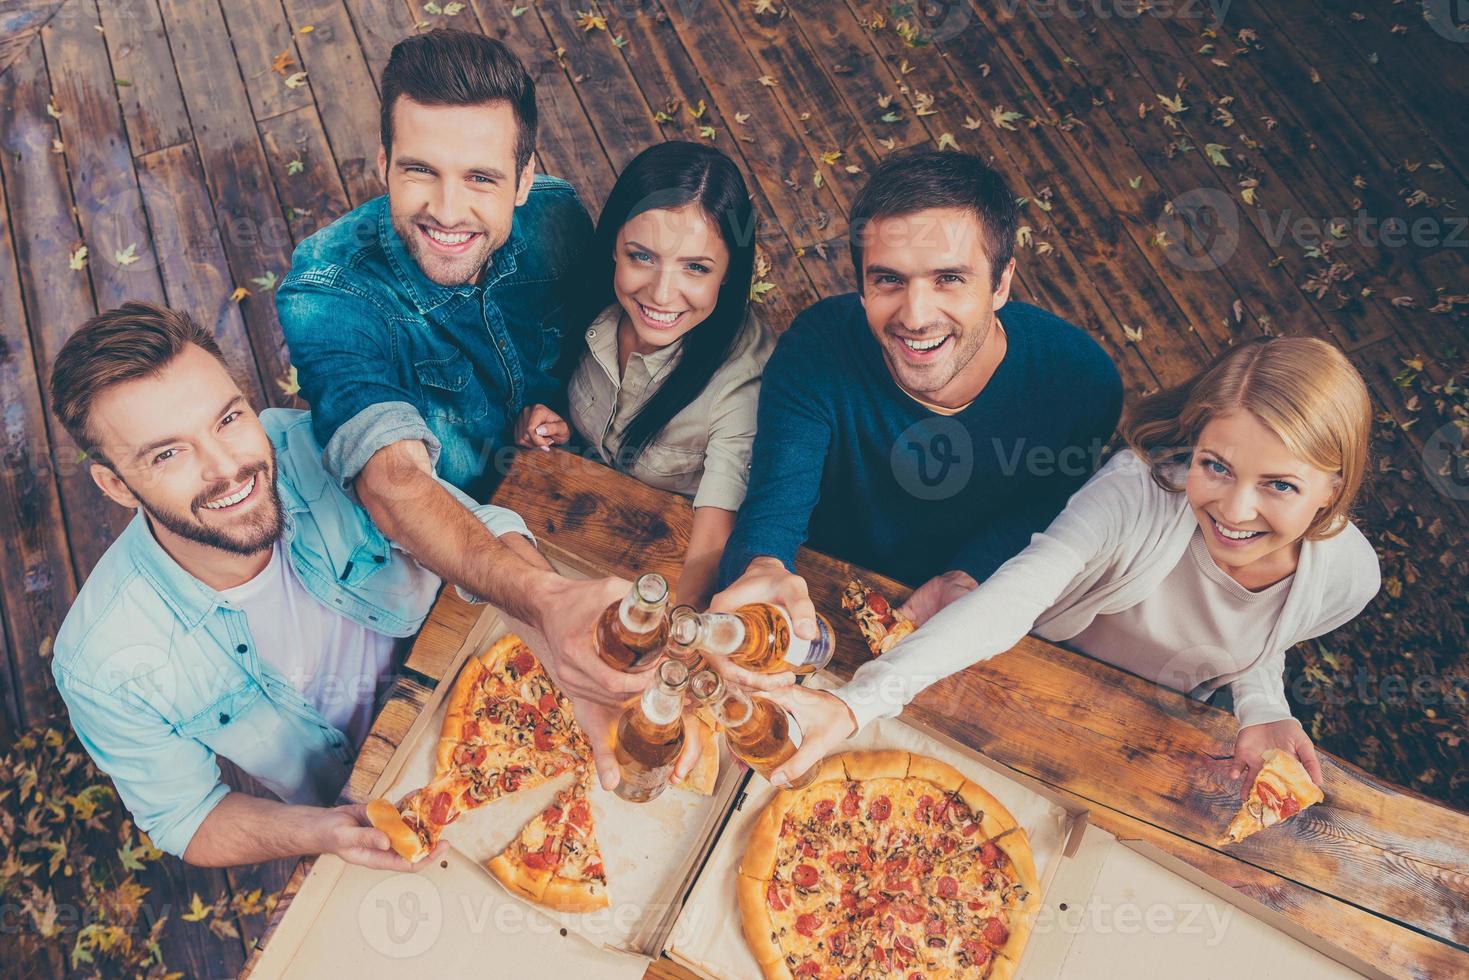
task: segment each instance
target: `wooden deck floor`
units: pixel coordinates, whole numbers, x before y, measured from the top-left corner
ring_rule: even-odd
[[[954,0],[912,6],[865,0],[479,0],[440,4],[379,0],[16,0],[0,9],[0,400],[4,414],[0,571],[0,725],[10,733],[60,712],[44,655],[73,595],[128,515],[102,501],[48,407],[43,383],[64,337],[89,315],[132,297],[179,305],[213,326],[259,402],[296,405],[270,287],[286,272],[295,242],[383,189],[375,172],[378,75],[395,40],[434,25],[483,30],[513,45],[538,81],[542,119],[539,165],[576,183],[594,214],[619,169],[645,144],[668,138],[713,140],[746,170],[761,216],[765,318],[779,327],[817,297],[851,288],[844,216],[874,163],[904,146],[949,144],[990,157],[1025,202],[1018,294],[1084,325],[1115,358],[1131,393],[1184,379],[1212,353],[1259,332],[1319,335],[1343,345],[1368,378],[1378,404],[1377,473],[1362,519],[1382,555],[1389,587],[1327,661],[1410,675],[1465,673],[1466,485],[1433,482],[1424,463],[1441,461],[1466,413],[1464,331],[1469,309],[1469,33],[1424,17],[1425,5],[1384,0],[1234,0],[1218,22],[1204,0],[1161,0],[1140,17],[1126,1]],[[1369,737],[1330,744],[1369,768],[1464,806],[1464,706],[1384,705],[1365,699],[1357,706]],[[173,915],[162,942],[167,962],[195,977],[233,974],[261,920],[241,921],[241,940],[221,940]],[[149,883],[172,904],[280,883],[281,867],[214,873],[169,863]],[[1371,732],[1385,717],[1422,734],[1437,755],[1405,757]]]

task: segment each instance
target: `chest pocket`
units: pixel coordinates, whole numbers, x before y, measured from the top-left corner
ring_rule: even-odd
[[[435,418],[458,423],[476,421],[485,417],[489,412],[488,400],[482,386],[475,376],[473,366],[461,351],[455,351],[447,357],[415,361],[414,369],[423,397],[422,410],[426,418]]]
[[[701,449],[686,449],[660,443],[654,443],[647,446],[639,458],[635,467],[638,471],[663,480],[666,489],[673,489],[682,493],[692,493],[702,475],[705,452]],[[688,481],[693,485],[687,489],[682,488]]]
[[[228,693],[193,716],[176,724],[174,729],[178,734],[204,742],[218,749],[216,741],[222,737],[227,739],[230,732],[241,731],[250,725],[249,714],[263,696],[259,688],[252,684],[248,687]]]
[[[540,338],[540,353],[538,361],[539,371],[547,373],[552,372],[562,353],[565,330],[565,315],[563,307],[559,306],[541,319]]]

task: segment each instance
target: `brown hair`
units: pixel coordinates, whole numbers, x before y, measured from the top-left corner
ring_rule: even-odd
[[[516,181],[535,150],[538,119],[534,82],[514,53],[501,41],[470,31],[440,28],[399,41],[393,48],[381,77],[380,142],[391,160],[393,107],[400,95],[420,104],[434,106],[474,106],[501,101],[508,101],[516,117]]]
[[[1314,337],[1261,338],[1222,353],[1193,380],[1140,399],[1127,414],[1120,431],[1129,446],[1150,466],[1154,480],[1166,490],[1177,492],[1184,489],[1172,478],[1178,466],[1188,464],[1203,428],[1212,420],[1239,410],[1246,410],[1282,440],[1291,453],[1317,469],[1339,475],[1340,484],[1332,502],[1317,514],[1303,536],[1308,539],[1330,538],[1346,527],[1349,509],[1367,472],[1372,412],[1367,387],[1353,365],[1337,347]]]
[[[102,465],[112,466],[101,452],[90,426],[90,412],[95,399],[104,391],[118,384],[155,375],[192,344],[208,352],[230,369],[213,335],[183,312],[140,301],[131,301],[86,320],[65,342],[54,363],[50,385],[52,410],[77,445]]]

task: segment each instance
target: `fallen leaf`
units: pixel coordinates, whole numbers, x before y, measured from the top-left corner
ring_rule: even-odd
[[[983,120],[966,115],[963,125],[965,129],[974,130],[980,128]]]
[[[304,171],[304,162],[298,158],[288,161],[286,169],[287,174],[293,176],[299,174]]]
[[[773,77],[767,74],[768,75],[762,75],[757,78],[757,82],[763,86],[768,87],[775,87],[777,83]]]
[[[1180,114],[1188,108],[1182,103],[1181,94],[1177,93],[1171,98],[1158,93],[1157,98],[1167,112],[1171,114]]]
[[[88,254],[88,248],[83,244],[79,244],[70,252],[68,261],[69,269],[73,271],[80,271],[85,267]]]
[[[685,105],[685,109],[693,118],[698,119],[703,116],[707,109],[706,103],[704,99],[700,99],[696,108]]]
[[[1002,106],[998,106],[991,111],[991,119],[994,125],[999,128],[1012,131],[1018,131],[1012,122],[1023,118],[1023,114],[1007,110]]]
[[[1137,189],[1141,186],[1142,178],[1141,174],[1128,179],[1128,183],[1131,189]]]
[[[113,258],[118,265],[127,266],[135,263],[139,260],[136,253],[137,247],[136,243],[130,243],[126,248],[115,250]]]
[[[754,12],[757,14],[772,13],[776,13],[773,0],[755,0],[754,5]]]
[[[843,155],[842,151],[838,150],[826,151],[821,154],[821,159],[825,164],[830,165],[835,164]]]
[[[1215,143],[1207,143],[1205,146],[1205,151],[1210,162],[1217,166],[1227,167],[1231,167],[1231,165],[1223,152],[1228,146]]]
[[[296,63],[289,49],[276,54],[270,66],[270,70],[283,76],[287,75],[289,69],[296,64]]]
[[[276,379],[276,383],[285,396],[293,396],[298,394],[300,390],[297,368],[293,365],[288,365],[288,369],[286,373],[283,377]]]
[[[461,2],[454,2],[444,5],[443,10],[444,15],[449,16],[455,16],[461,12],[464,8],[465,4]]]
[[[262,276],[253,277],[251,281],[262,290],[268,291],[274,288],[278,281],[277,275],[272,271],[267,271]]]
[[[715,139],[717,134],[715,127],[708,125],[701,125],[698,130],[700,136],[711,141]]]
[[[298,31],[299,34],[308,34],[314,32],[314,25],[303,25]]]
[[[234,289],[230,295],[230,300],[237,303],[241,302],[245,298],[249,295],[249,291],[246,287],[240,286]]]
[[[576,25],[584,32],[598,30],[607,31],[606,17],[594,11],[576,11]]]
[[[303,71],[292,74],[285,78],[284,82],[287,88],[293,89],[301,87],[306,84],[307,73]]]
[[[951,132],[945,132],[940,135],[937,148],[942,151],[946,148],[958,149],[954,136]]]
[[[1143,330],[1140,328],[1134,328],[1129,325],[1124,323],[1122,328],[1127,341],[1136,344],[1141,344],[1143,337]]]
[[[207,917],[213,907],[204,904],[197,893],[193,893],[189,911],[181,913],[181,917],[183,921],[194,922],[200,921]]]
[[[46,108],[47,113],[51,118],[60,119],[63,113],[55,107],[54,101],[48,101]]]
[[[734,117],[736,123],[743,125],[749,120],[751,114],[747,113],[737,112]]]

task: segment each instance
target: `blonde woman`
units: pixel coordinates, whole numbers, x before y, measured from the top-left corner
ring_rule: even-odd
[[[895,714],[928,684],[1008,649],[1029,631],[1201,699],[1227,686],[1240,727],[1234,746],[1234,777],[1246,776],[1246,793],[1268,748],[1295,754],[1318,785],[1321,770],[1313,745],[1287,705],[1283,675],[1287,649],[1351,621],[1379,590],[1377,554],[1347,515],[1366,471],[1371,412],[1365,383],[1338,348],[1312,338],[1263,339],[1228,351],[1189,384],[1142,399],[1123,423],[1128,448],[1118,454],[1071,498],[1061,515],[1024,550],[882,657],[862,666],[849,684],[831,694],[791,688],[776,694],[796,715],[807,736],[798,754],[774,778],[793,778],[868,721]]]

